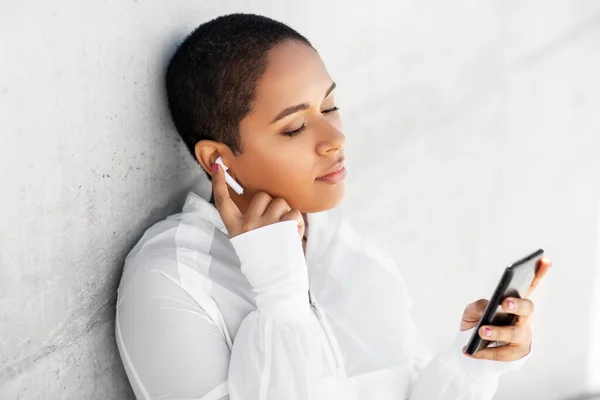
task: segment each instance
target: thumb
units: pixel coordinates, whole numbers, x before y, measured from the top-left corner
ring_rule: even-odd
[[[464,309],[463,315],[460,326],[460,330],[462,331],[470,329],[476,326],[481,318],[487,305],[489,301],[485,299],[480,299],[470,304]]]

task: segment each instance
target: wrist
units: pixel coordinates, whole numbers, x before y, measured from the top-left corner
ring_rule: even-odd
[[[296,221],[284,221],[265,226],[242,234],[230,239],[240,261],[242,273],[246,276],[256,295],[256,307],[267,314],[283,317],[310,315],[310,311],[308,299],[308,280],[307,269],[301,242],[298,237]]]

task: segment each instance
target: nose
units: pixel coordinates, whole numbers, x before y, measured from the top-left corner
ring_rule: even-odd
[[[319,136],[319,141],[317,145],[317,154],[325,156],[334,153],[340,152],[344,148],[345,142],[345,135],[338,129],[334,125],[330,124],[326,124],[322,129]]]

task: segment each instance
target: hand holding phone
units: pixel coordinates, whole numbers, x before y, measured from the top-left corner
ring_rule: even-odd
[[[544,251],[540,249],[517,261],[506,268],[471,337],[465,349],[465,353],[475,358],[479,358],[506,361],[511,361],[522,357],[529,352],[530,336],[531,336],[529,318],[533,310],[533,303],[526,298],[537,285],[552,263],[543,257]],[[503,341],[507,346],[485,349],[498,344]],[[470,305],[476,308],[481,306],[480,301]],[[508,307],[512,304],[514,308],[512,310]]]

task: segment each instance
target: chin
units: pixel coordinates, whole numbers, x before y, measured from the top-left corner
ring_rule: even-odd
[[[302,212],[307,213],[314,213],[329,210],[334,208],[341,203],[344,198],[345,192],[344,187],[342,184],[340,187],[336,187],[335,190],[327,191],[330,193],[321,193],[317,194],[313,197],[317,201],[311,201],[307,206],[302,208]]]

